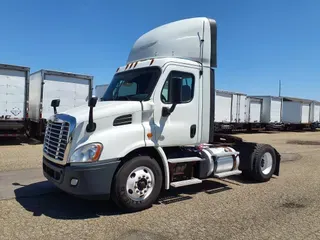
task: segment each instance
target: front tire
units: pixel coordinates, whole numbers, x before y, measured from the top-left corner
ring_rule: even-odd
[[[112,200],[121,208],[126,210],[130,212],[143,210],[149,208],[157,199],[160,193],[162,185],[162,172],[160,167],[156,160],[147,156],[139,156],[133,158],[122,165],[116,174],[113,183],[112,196]]]

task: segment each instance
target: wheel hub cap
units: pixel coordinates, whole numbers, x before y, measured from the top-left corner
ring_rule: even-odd
[[[270,173],[272,169],[273,163],[273,159],[272,155],[268,152],[267,152],[262,156],[260,166],[262,173],[266,175]]]
[[[137,182],[139,183],[137,185],[139,190],[141,191],[145,189],[147,187],[147,183],[146,179],[143,179]]]
[[[155,181],[155,178],[153,173],[152,170],[146,167],[141,166],[133,170],[129,175],[127,179],[126,188],[128,195],[132,200],[136,201],[140,201],[146,199],[151,193],[153,189]]]

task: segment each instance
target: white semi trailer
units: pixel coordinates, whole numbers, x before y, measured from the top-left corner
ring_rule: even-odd
[[[29,76],[30,68],[28,67],[12,65],[4,64],[0,64],[0,137],[13,137],[20,136],[25,134],[26,122],[27,117],[28,119],[28,109],[29,89],[28,91],[29,83]]]
[[[30,137],[41,138],[44,136],[45,128],[48,118],[53,114],[51,106],[51,101],[54,99],[60,99],[60,110],[64,111],[70,109],[87,104],[87,100],[92,97],[93,77],[87,75],[42,69],[34,73],[30,74],[30,85],[29,89],[30,93],[29,106],[29,115],[27,133]]]
[[[246,118],[246,94],[221,90],[216,89],[215,94],[215,131],[235,130],[238,129],[247,129]]]
[[[126,65],[118,68],[101,102],[97,102],[97,98],[91,98],[87,107],[83,106],[53,115],[48,122],[43,149],[43,172],[45,177],[65,192],[83,197],[106,196],[128,211],[137,211],[150,207],[157,199],[161,191],[193,184],[200,184],[204,179],[214,177],[220,178],[243,173],[259,182],[267,181],[274,175],[279,175],[280,155],[271,145],[245,142],[238,138],[218,135],[214,133],[215,68],[217,67],[216,45],[217,33],[215,20],[204,18],[192,18],[174,22],[158,27],[143,35],[136,41],[129,55]],[[52,101],[53,108],[58,108],[57,101]]]

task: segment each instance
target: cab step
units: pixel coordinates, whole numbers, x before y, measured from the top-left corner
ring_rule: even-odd
[[[196,184],[202,183],[202,180],[201,180],[197,178],[193,178],[191,179],[175,182],[170,183],[171,186],[175,188],[191,185]]]
[[[197,157],[186,157],[182,158],[174,158],[168,159],[168,162],[171,163],[180,163],[189,162],[204,161],[205,159]]]
[[[242,171],[238,170],[234,170],[232,171],[226,172],[214,174],[214,177],[218,178],[222,178],[235,175],[238,175],[242,173]]]

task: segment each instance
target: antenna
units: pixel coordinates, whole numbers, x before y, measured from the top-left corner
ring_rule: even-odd
[[[281,95],[281,80],[279,80],[279,98]]]
[[[200,77],[203,73],[203,50],[204,36],[205,22],[203,21],[202,37],[201,38],[199,32],[198,34],[200,42],[200,54],[201,62],[201,66]]]

